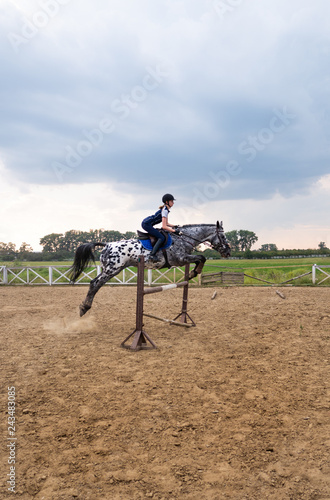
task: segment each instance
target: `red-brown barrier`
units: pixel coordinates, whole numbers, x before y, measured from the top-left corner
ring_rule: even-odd
[[[137,283],[136,321],[136,326],[134,331],[122,342],[121,346],[134,351],[145,349],[153,349],[158,347],[156,345],[149,336],[143,329],[143,316],[147,316],[167,323],[173,325],[187,327],[197,326],[188,313],[187,309],[188,305],[189,273],[190,265],[186,263],[184,281],[178,283],[160,286],[156,287],[144,288],[144,257],[142,254],[138,260]],[[166,319],[150,314],[144,313],[144,297],[145,295],[164,291],[170,289],[177,288],[179,287],[183,287],[183,295],[181,311],[179,313],[173,320]],[[133,341],[130,346],[126,345],[126,342],[133,336]]]

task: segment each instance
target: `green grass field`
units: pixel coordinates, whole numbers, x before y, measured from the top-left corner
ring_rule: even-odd
[[[206,262],[203,273],[211,273],[223,271],[228,272],[232,271],[239,272],[243,272],[252,277],[278,284],[296,277],[311,271],[313,264],[324,265],[330,265],[330,258],[295,258],[293,259],[276,259],[244,260],[228,259],[210,260]],[[21,284],[28,279],[30,283],[46,284],[49,278],[49,267],[53,266],[59,269],[59,271],[53,270],[53,281],[59,283],[67,281],[60,274],[65,272],[64,266],[70,266],[73,261],[57,262],[19,262],[0,262],[0,266],[5,266],[9,268],[15,268],[15,274],[19,273],[19,277],[13,280],[12,284]],[[312,285],[312,276],[310,274],[291,282],[295,285]],[[244,285],[258,285],[267,284],[249,277],[244,276]],[[91,278],[84,278],[83,282],[87,284],[91,279],[97,275],[95,269],[91,274]],[[173,279],[174,269],[168,275],[169,279]],[[318,280],[326,276],[318,272]],[[330,285],[330,278],[324,282],[325,286]],[[40,275],[43,279],[36,276],[34,270]],[[9,279],[13,279],[13,275],[9,273]],[[137,279],[132,279],[131,284],[135,283]],[[122,279],[122,272],[117,278]],[[90,268],[86,271],[92,271],[94,268]],[[126,269],[126,276],[130,274]],[[31,268],[28,272],[25,268]],[[115,277],[112,281],[116,281]]]
[[[311,271],[313,264],[322,265],[330,265],[330,258],[292,258],[288,259],[263,259],[253,260],[247,259],[243,260],[224,260],[208,261],[204,267],[204,273],[223,271],[232,271],[243,272],[248,275],[274,283],[281,283]],[[299,285],[312,285],[312,274],[292,281],[292,284]],[[261,284],[263,283],[245,276],[244,280],[244,284]],[[323,284],[330,285],[330,278]]]

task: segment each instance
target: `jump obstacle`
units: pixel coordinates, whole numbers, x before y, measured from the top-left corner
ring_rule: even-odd
[[[154,287],[144,288],[144,257],[142,254],[138,259],[137,282],[136,320],[136,326],[134,331],[122,342],[121,346],[134,351],[158,348],[143,328],[143,316],[145,316],[165,322],[169,324],[184,327],[197,326],[190,316],[187,311],[188,302],[189,272],[190,265],[186,264],[185,268],[184,281],[178,283]],[[148,294],[152,294],[179,287],[183,287],[183,294],[181,312],[172,320],[166,319],[150,314],[144,313],[144,296]],[[129,346],[124,344],[134,335],[132,344]],[[147,341],[152,345],[147,346]]]

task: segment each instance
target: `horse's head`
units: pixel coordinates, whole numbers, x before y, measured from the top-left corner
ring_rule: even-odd
[[[209,241],[215,250],[216,250],[220,253],[222,257],[227,258],[231,255],[231,249],[224,232],[222,222],[217,221],[214,234],[210,236]]]

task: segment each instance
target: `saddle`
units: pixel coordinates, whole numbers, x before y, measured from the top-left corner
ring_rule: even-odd
[[[148,233],[137,230],[138,239],[139,239],[143,247],[147,250],[151,251],[157,240],[157,238],[153,236]],[[161,229],[160,231],[165,237],[165,241],[163,245],[160,250],[162,251],[165,259],[165,265],[162,267],[168,267],[170,270],[171,266],[169,263],[166,249],[171,246],[172,242],[172,239],[170,234],[166,231]]]
[[[148,233],[138,230],[137,229],[137,234],[139,239],[142,240],[150,240],[152,247],[154,246],[157,240],[157,239],[155,236],[151,235]],[[159,232],[163,234],[165,236],[165,240],[163,246],[164,247],[166,247],[169,238],[169,234],[167,231],[160,229]]]

